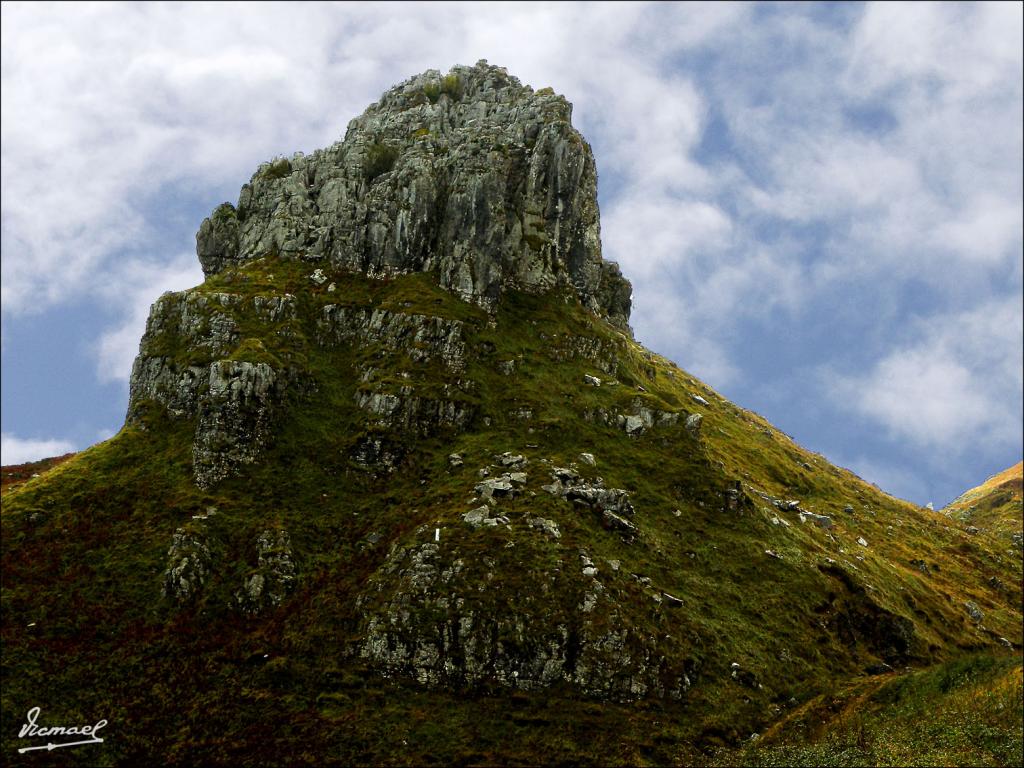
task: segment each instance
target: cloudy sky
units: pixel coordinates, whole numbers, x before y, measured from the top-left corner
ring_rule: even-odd
[[[1022,456],[1022,5],[1006,4],[411,4],[2,4],[2,460],[5,465],[85,447],[117,432],[127,404],[127,380],[149,306],[163,291],[187,288],[202,281],[193,238],[200,222],[220,201],[233,201],[260,161],[329,145],[341,137],[348,122],[389,87],[418,72],[488,59],[534,87],[552,86],[574,103],[574,122],[594,146],[598,166],[604,250],[633,281],[635,336],[745,407],[756,410],[807,447],[901,497],[938,506]]]

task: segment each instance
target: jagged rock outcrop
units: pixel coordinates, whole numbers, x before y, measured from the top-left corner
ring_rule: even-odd
[[[264,164],[242,189],[237,206],[223,203],[200,225],[196,251],[207,277],[265,256],[317,262],[304,284],[333,296],[339,285],[326,275],[354,271],[374,278],[420,272],[431,273],[445,290],[491,311],[506,290],[574,292],[582,304],[621,329],[628,329],[630,285],[601,255],[595,164],[590,148],[570,123],[571,104],[548,89],[535,92],[499,68],[481,62],[472,67],[456,67],[446,78],[431,70],[393,88],[349,125],[344,140],[326,149]],[[208,488],[256,461],[270,445],[286,392],[316,388],[317,382],[302,366],[306,342],[328,349],[357,347],[379,359],[399,352],[415,365],[437,362],[454,375],[464,374],[468,354],[464,323],[456,319],[339,301],[316,307],[315,329],[310,333],[299,313],[304,297],[284,292],[253,295],[201,288],[163,296],[154,304],[131,378],[127,423],[145,428],[145,415],[154,405],[176,419],[194,419],[193,459],[195,483]],[[477,413],[466,394],[474,384],[457,378],[444,392],[422,391],[412,382],[396,387],[372,382],[373,368],[366,368],[354,403],[367,414],[369,431],[399,430],[423,438],[442,428],[465,430]],[[555,359],[591,358],[604,373],[615,373],[625,342],[571,337],[551,348]],[[350,455],[357,466],[391,472],[403,453],[382,435],[369,434],[352,447]],[[522,408],[513,417],[532,420],[533,409]]]
[[[164,596],[179,602],[185,602],[196,595],[210,576],[212,565],[212,556],[209,544],[202,534],[183,528],[178,528],[173,535],[171,544],[167,553],[168,564],[164,573],[162,592]]]
[[[425,684],[494,684],[511,689],[538,690],[564,680],[590,696],[626,701],[647,696],[680,699],[691,686],[696,667],[685,652],[665,646],[672,638],[647,635],[626,617],[625,594],[613,579],[601,580],[592,560],[581,553],[579,569],[564,566],[536,575],[537,591],[530,595],[503,595],[500,564],[488,556],[478,563],[456,553],[443,553],[440,544],[429,541],[417,545],[395,546],[361,598],[365,621],[357,654],[386,673],[408,675]],[[497,613],[483,607],[496,600],[515,609]],[[577,595],[575,609],[565,613],[565,595]],[[415,535],[426,536],[430,531],[421,528]]]
[[[228,476],[240,465],[253,463],[273,438],[274,410],[287,381],[267,363],[221,360],[210,365],[206,395],[200,406],[193,448],[194,475],[197,485],[205,488]]]
[[[177,350],[184,349],[208,353],[208,357],[214,358],[229,354],[239,342],[239,330],[232,311],[241,304],[241,296],[222,292],[202,293],[189,291],[178,294],[165,292],[152,306],[141,345],[142,351],[135,361],[130,379],[130,400],[127,423],[139,423],[141,405],[148,400],[155,401],[166,408],[173,416],[191,415],[195,411],[200,390],[208,377],[208,367],[204,365],[182,365],[175,359]]]
[[[669,426],[677,424],[681,417],[686,417],[687,431],[696,439],[699,435],[700,420],[696,420],[696,430],[685,412],[664,411],[652,408],[645,404],[639,398],[635,398],[632,404],[631,412],[625,413],[603,409],[590,409],[583,412],[582,417],[588,421],[601,423],[621,428],[631,437],[638,437],[653,428]]]
[[[153,404],[164,409],[174,419],[196,419],[193,447],[193,465],[195,482],[205,488],[233,473],[241,465],[253,463],[272,440],[275,414],[287,387],[299,378],[299,372],[287,366],[275,367],[269,363],[232,359],[242,350],[265,356],[266,346],[261,338],[242,338],[241,325],[249,318],[276,325],[276,335],[287,339],[296,316],[296,298],[290,294],[258,295],[249,300],[233,293],[195,290],[164,294],[153,305],[130,379],[130,396],[126,424],[145,427],[144,411]]]
[[[556,467],[552,471],[552,483],[542,486],[543,489],[599,516],[605,528],[618,531],[626,541],[631,541],[639,534],[639,529],[631,519],[635,513],[634,507],[629,500],[629,493],[623,489],[605,488],[600,478],[591,483],[581,479],[578,473],[571,469]]]
[[[237,606],[245,613],[256,614],[266,609],[278,606],[294,588],[297,576],[297,570],[294,560],[290,538],[286,530],[264,530],[257,540],[258,565],[257,570],[246,578],[242,589],[236,593]]]
[[[241,190],[237,206],[222,204],[204,221],[197,236],[197,253],[207,276],[230,266],[269,254],[315,260],[373,275],[419,272],[435,272],[440,285],[467,300],[491,309],[508,287],[541,293],[559,287],[574,288],[583,304],[621,328],[627,328],[632,290],[615,265],[601,258],[596,166],[589,146],[571,124],[571,104],[547,88],[535,92],[502,69],[482,61],[472,67],[456,67],[445,77],[432,69],[393,88],[349,125],[344,140],[326,149],[264,164]]]
[[[416,363],[437,358],[452,372],[461,372],[464,368],[466,352],[461,322],[444,318],[366,308],[352,308],[330,304],[324,307],[318,324],[319,340],[324,344],[343,342],[378,343],[391,350],[400,349]]]
[[[382,428],[401,429],[405,434],[423,437],[435,434],[439,428],[445,427],[460,431],[468,425],[474,413],[474,407],[460,400],[430,398],[417,396],[413,387],[405,386],[396,393],[376,392],[363,390],[357,391],[355,400],[358,407],[371,415],[376,426]]]

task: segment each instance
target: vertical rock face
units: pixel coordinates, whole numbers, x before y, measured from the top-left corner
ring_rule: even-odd
[[[271,440],[272,412],[282,385],[275,370],[267,364],[240,361],[220,360],[210,365],[207,396],[201,404],[193,448],[195,481],[201,487],[208,487],[229,475],[239,465],[253,463],[261,451]]]
[[[267,363],[232,359],[244,347],[266,352],[261,339],[242,339],[238,323],[264,322],[275,328],[277,334],[285,333],[295,313],[294,296],[257,296],[247,301],[232,293],[187,291],[179,294],[167,293],[153,305],[130,382],[130,397],[126,423],[144,426],[146,409],[157,406],[174,419],[194,419],[196,425],[193,442],[193,475],[197,485],[206,488],[238,471],[242,466],[253,463],[273,440],[274,421],[281,409],[284,393],[301,372],[287,366],[275,367]]]
[[[290,537],[285,530],[264,530],[257,540],[258,562],[258,569],[247,577],[242,588],[235,596],[238,605],[245,613],[256,614],[267,608],[277,607],[293,589],[296,579],[296,568],[293,556]]]
[[[571,104],[548,88],[536,91],[483,60],[473,67],[456,67],[445,77],[433,69],[392,88],[349,125],[344,140],[322,151],[263,164],[241,191],[237,207],[224,202],[200,225],[196,250],[206,276],[264,257],[312,262],[309,289],[336,293],[339,303],[322,305],[311,342],[326,350],[373,346],[404,352],[414,365],[440,362],[452,374],[463,374],[468,356],[460,320],[351,304],[342,279],[324,288],[324,272],[379,277],[426,272],[451,293],[492,313],[507,290],[574,293],[583,305],[621,330],[627,330],[632,290],[615,265],[602,260],[595,162],[589,146],[571,124]],[[285,391],[318,384],[303,366],[307,294],[217,290],[208,283],[194,290],[163,296],[153,307],[131,377],[127,423],[144,427],[149,408],[194,423],[193,464],[195,482],[206,489],[255,462],[271,443],[282,413]],[[353,399],[374,428],[425,436],[442,427],[463,430],[475,415],[462,380],[442,391],[420,394],[410,382],[398,388],[366,378]],[[371,434],[354,453],[356,464],[391,470],[400,456]]]
[[[281,158],[262,166],[241,191],[237,208],[225,203],[203,222],[197,236],[197,251],[205,273],[214,274],[228,265],[272,254],[316,260],[374,275],[422,271],[435,273],[440,285],[467,300],[491,309],[507,287],[540,293],[561,286],[574,288],[583,304],[621,328],[627,327],[632,289],[615,264],[602,260],[594,158],[589,146],[570,123],[571,105],[548,88],[535,92],[502,69],[480,62],[473,67],[456,67],[445,77],[433,69],[396,86],[349,124],[344,141],[306,157]]]
[[[550,571],[534,573],[538,589],[531,595],[504,596],[498,553],[475,561],[456,550],[445,553],[437,542],[429,541],[409,547],[394,546],[380,569],[370,579],[360,601],[364,619],[357,655],[387,673],[407,675],[425,684],[474,684],[489,680],[511,689],[536,690],[564,681],[590,696],[625,701],[646,697],[681,699],[690,688],[697,666],[671,637],[644,632],[627,613],[630,600],[619,579],[598,579],[599,570],[588,556],[581,554],[582,572],[565,559]],[[513,608],[499,613],[486,608],[496,600]]]

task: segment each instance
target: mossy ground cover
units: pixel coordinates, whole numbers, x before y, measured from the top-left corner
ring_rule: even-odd
[[[74,455],[72,452],[58,457],[47,458],[37,461],[3,467],[0,483],[0,493],[4,494],[36,476],[50,469]]]
[[[1024,700],[1021,659],[1017,654],[977,653],[910,674],[855,681],[817,696],[793,715],[741,750],[726,750],[701,765],[788,766],[1011,766],[1024,764]]]
[[[1020,648],[1020,565],[995,538],[963,534],[944,516],[901,502],[797,446],[760,417],[736,407],[699,382],[562,296],[508,293],[494,317],[436,287],[428,274],[376,280],[330,271],[323,286],[309,281],[310,264],[269,258],[226,270],[194,290],[241,296],[227,311],[241,331],[236,356],[296,367],[308,385],[290,389],[281,425],[261,460],[207,491],[191,482],[192,420],[171,418],[152,402],[140,423],[3,494],[3,734],[5,754],[22,745],[12,737],[29,706],[42,706],[48,723],[73,723],[108,718],[110,739],[87,753],[60,754],[63,761],[123,763],[158,757],[181,763],[669,764],[688,761],[702,750],[733,745],[853,681],[881,653],[863,633],[845,637],[837,629],[851,607],[868,607],[913,621],[916,636],[904,662],[920,670],[1007,637]],[[530,694],[482,686],[455,691],[431,690],[366,669],[350,652],[359,640],[361,610],[355,604],[394,546],[414,545],[424,524],[442,528],[445,546],[476,563],[492,558],[500,587],[488,611],[516,610],[518,597],[535,593],[538,574],[577,563],[580,549],[590,553],[636,631],[672,636],[668,647],[696,663],[695,685],[684,702],[607,703],[587,700],[568,688]],[[327,303],[436,316],[464,323],[466,370],[456,375],[434,360],[414,362],[400,351],[371,344],[317,344],[318,322]],[[469,385],[457,395],[473,408],[469,427],[418,438],[379,430],[354,403],[360,373],[369,368],[437,397],[458,377]],[[256,538],[268,527],[289,530],[296,554],[300,584],[284,605],[256,619],[233,609],[233,595],[256,566]],[[641,535],[632,544],[602,527],[599,517],[539,490],[550,478],[548,467],[574,463],[585,478],[629,490]],[[527,456],[528,492],[499,508],[516,522],[511,530],[471,531],[460,519],[474,504],[477,471],[504,450]],[[199,597],[181,608],[160,596],[168,543],[178,527],[202,531],[213,541],[218,568]],[[402,471],[385,477],[354,464],[350,453],[360,438],[379,433],[403,444]],[[583,418],[584,412],[630,413],[637,403],[685,417],[632,438],[613,422]],[[250,310],[255,296],[296,296],[296,319],[274,324]],[[772,507],[751,488],[833,517],[836,528],[826,532]],[[564,535],[552,542],[521,523],[529,515],[555,519]],[[578,351],[579,339],[594,339],[614,362],[611,374]],[[181,365],[210,362],[202,351],[170,344],[159,351]],[[569,582],[545,610],[571,612],[579,602],[579,586]],[[732,661],[757,674],[761,688],[742,686],[729,673]],[[727,509],[724,491],[738,480],[747,485],[737,509]],[[705,414],[699,441],[681,423],[691,411]],[[962,604],[971,599],[986,612],[983,627],[969,620]],[[652,600],[661,591],[680,598],[676,608]],[[596,468],[578,462],[583,450],[597,456]],[[604,378],[602,387],[585,386],[584,373]],[[463,467],[449,467],[451,452],[463,455]],[[821,568],[830,559],[845,577]]]
[[[1011,542],[1015,533],[1019,539],[1024,527],[1024,501],[1022,497],[1022,483],[1024,479],[1024,463],[1019,463],[987,479],[985,483],[966,492],[941,510],[962,527],[972,526],[985,532]]]

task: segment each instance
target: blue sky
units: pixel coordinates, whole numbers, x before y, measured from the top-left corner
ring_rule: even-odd
[[[200,221],[219,201],[236,201],[240,187],[263,160],[329,145],[341,137],[348,122],[390,86],[418,72],[488,59],[536,88],[551,86],[574,103],[574,122],[593,145],[598,165],[604,251],[633,282],[635,336],[743,406],[759,412],[801,443],[896,495],[937,506],[1022,458],[1022,237],[1022,4],[642,4],[70,4],[4,3],[2,12],[2,462],[11,464],[86,446],[117,432],[127,404],[127,379],[150,304],[165,290],[181,290],[202,281],[193,241]]]

